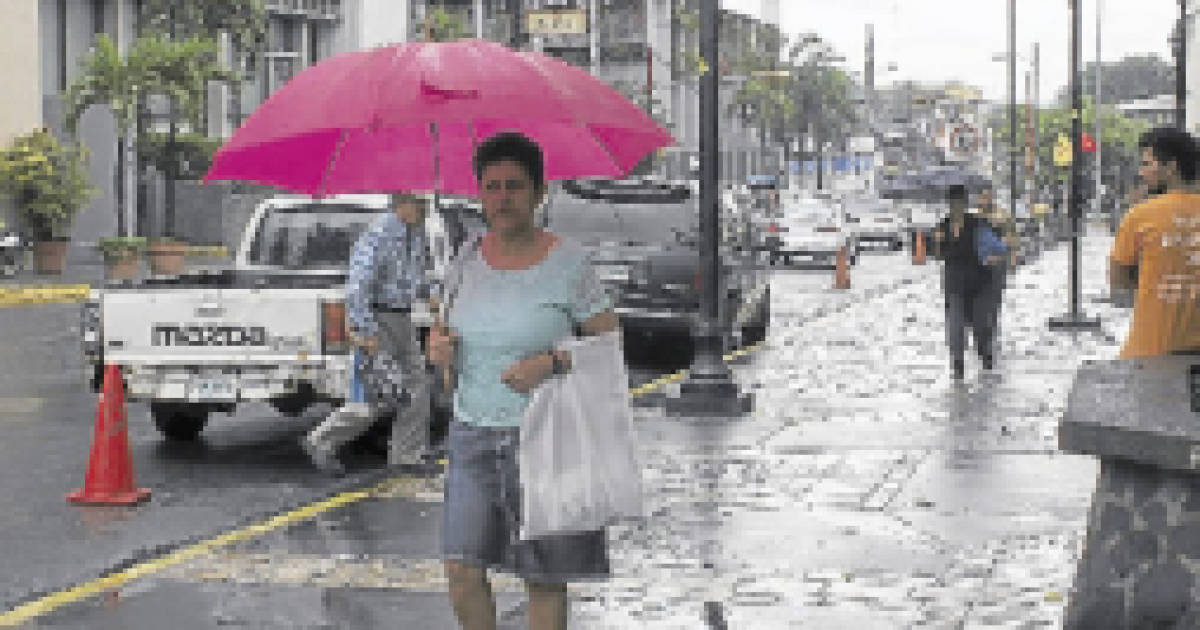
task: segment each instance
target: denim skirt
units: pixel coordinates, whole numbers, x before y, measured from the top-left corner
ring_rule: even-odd
[[[443,559],[461,561],[469,566],[497,569],[534,582],[558,583],[607,578],[610,574],[605,530],[556,535],[526,540],[519,540],[520,502],[518,459],[519,428],[499,428],[476,426],[456,420],[451,423],[447,440],[449,462],[445,481],[441,542]]]

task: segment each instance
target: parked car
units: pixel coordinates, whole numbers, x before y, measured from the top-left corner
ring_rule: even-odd
[[[772,265],[790,266],[800,262],[825,266],[835,266],[839,252],[845,249],[848,264],[853,265],[857,263],[859,247],[854,236],[846,230],[839,203],[829,196],[793,198],[784,203],[777,219],[768,226],[772,245],[769,255]]]
[[[948,208],[944,202],[940,202],[916,200],[906,200],[899,203],[902,209],[901,213],[904,223],[905,237],[909,244],[910,251],[915,252],[917,233],[923,234],[927,250],[931,245],[932,232],[934,228],[948,212]]]
[[[364,229],[381,213],[390,211],[387,195],[343,195],[320,199],[291,195],[270,198],[257,206],[247,224],[232,267],[198,269],[176,276],[155,276],[141,282],[111,283],[92,292],[80,311],[84,357],[93,365],[92,387],[98,389],[104,364],[120,365],[128,400],[149,403],[153,423],[168,439],[193,439],[201,432],[211,411],[232,412],[238,404],[251,401],[268,402],[283,414],[296,415],[315,402],[341,403],[348,393],[351,352],[345,323],[345,286],[350,248]],[[426,224],[434,254],[435,275],[443,272],[456,245],[447,229],[462,217],[446,220],[441,211],[428,213]],[[414,324],[426,330],[432,322],[431,314],[418,303],[413,313]],[[434,418],[447,419],[446,409],[437,407],[446,397],[435,396]]]
[[[849,233],[853,234],[859,247],[863,247],[874,244],[882,244],[893,251],[902,249],[904,242],[904,228],[900,214],[892,201],[866,196],[847,197],[844,207],[845,219]]]
[[[625,333],[653,338],[683,339],[688,345],[700,318],[700,296],[699,203],[689,186],[665,182],[632,186],[627,182],[593,181],[565,183],[546,205],[546,226],[556,233],[578,240],[588,249],[599,275],[616,300],[616,310]],[[724,291],[720,309],[726,348],[755,342],[764,338],[769,318],[769,287],[767,273],[755,268],[748,253],[736,248],[736,239],[721,239],[719,254]],[[733,234],[749,231],[748,214],[740,214],[727,220],[747,222],[746,227],[729,230]]]

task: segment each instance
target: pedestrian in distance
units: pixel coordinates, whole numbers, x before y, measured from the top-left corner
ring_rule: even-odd
[[[1140,138],[1141,160],[1139,174],[1148,196],[1128,212],[1120,224],[1109,257],[1111,290],[1135,290],[1134,307],[1128,336],[1118,358],[1132,359],[1200,349],[1200,190],[1197,186],[1197,165],[1198,151],[1195,139],[1185,132],[1166,127],[1149,130]]]
[[[486,571],[492,567],[523,578],[529,598],[529,627],[533,630],[566,629],[568,608],[566,584],[573,579],[606,577],[610,570],[604,529],[521,540],[519,448],[520,423],[534,389],[552,375],[571,371],[570,352],[554,351],[558,343],[576,332],[585,336],[617,331],[618,319],[582,245],[537,227],[534,214],[546,197],[545,171],[541,147],[521,134],[503,132],[478,145],[473,162],[488,232],[461,249],[445,276],[445,324],[432,327],[427,345],[431,363],[453,372],[453,415],[447,439],[449,464],[446,475],[442,531],[442,551],[452,607],[463,630],[493,630],[496,626],[495,600]]]
[[[978,213],[986,222],[991,231],[1004,241],[1007,252],[997,264],[987,266],[988,280],[986,289],[992,332],[993,346],[998,348],[1000,332],[1000,318],[1008,274],[1016,267],[1019,238],[1014,218],[1009,215],[1008,210],[995,202],[992,188],[990,184],[983,188],[977,196],[976,206]],[[993,349],[993,358],[998,354]]]
[[[948,344],[951,356],[952,377],[957,381],[965,376],[965,329],[969,326],[973,332],[975,344],[984,370],[992,370],[993,362],[988,286],[991,274],[980,258],[977,232],[987,224],[981,217],[967,212],[968,193],[965,186],[953,185],[947,191],[948,214],[934,229],[934,256],[943,261],[943,284]],[[1001,261],[993,256],[987,263],[996,264]]]
[[[361,234],[352,248],[346,290],[347,318],[355,351],[350,398],[301,440],[303,447],[315,464],[323,470],[341,473],[344,469],[336,454],[342,445],[364,434],[379,418],[392,417],[392,429],[388,449],[388,465],[420,466],[428,453],[430,422],[430,377],[411,318],[412,306],[419,300],[436,300],[439,289],[431,274],[432,262],[424,224],[428,200],[420,194],[393,195],[393,212],[385,213]]]

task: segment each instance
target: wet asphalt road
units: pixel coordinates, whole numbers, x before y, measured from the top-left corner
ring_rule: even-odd
[[[998,382],[971,376],[963,389],[947,390],[935,266],[912,267],[903,253],[870,254],[853,270],[851,291],[832,291],[829,271],[779,271],[773,281],[773,322],[767,346],[736,369],[744,388],[757,396],[755,414],[730,425],[682,423],[653,408],[638,410],[646,441],[647,481],[655,487],[646,522],[615,527],[610,538],[618,579],[578,590],[575,627],[698,627],[697,605],[707,597],[724,602],[732,627],[790,627],[778,604],[801,592],[830,601],[873,589],[909,593],[935,576],[964,572],[1001,529],[1010,547],[992,550],[1015,558],[1011,522],[988,528],[969,517],[972,498],[998,492],[997,504],[1028,506],[1047,499],[1042,492],[1004,494],[1015,478],[1036,484],[1038,475],[1055,475],[1068,490],[1041,511],[1066,544],[1030,550],[1052,559],[1043,573],[1061,581],[1094,478],[1092,462],[1065,457],[1045,467],[1053,447],[1054,408],[1064,400],[1073,363],[1044,367],[1058,352],[1081,353],[1068,338],[1039,336],[1049,303],[1066,304],[1057,267],[1025,270],[1029,291],[1041,290],[1039,309],[1013,310],[1009,336],[1001,362],[1012,361]],[[165,446],[153,431],[144,408],[131,405],[130,432],[138,483],[154,491],[151,501],[133,510],[69,506],[61,495],[80,485],[93,420],[95,396],[84,389],[74,330],[75,306],[0,309],[0,327],[9,339],[37,339],[37,354],[15,346],[1,349],[0,464],[9,505],[0,518],[0,547],[6,550],[0,588],[6,608],[38,591],[60,588],[170,545],[211,535],[264,513],[276,512],[369,479],[382,463],[367,459],[346,479],[334,481],[312,470],[295,441],[327,408],[319,407],[298,420],[283,418],[268,407],[247,407],[235,417],[216,414],[200,445]],[[436,556],[440,493],[437,480],[397,486],[392,492],[261,537],[157,578],[127,586],[114,607],[93,599],[47,617],[47,627],[225,627],[314,628],[379,627],[452,628]],[[500,582],[498,606],[509,613],[507,627],[519,627],[521,597],[511,583]],[[668,361],[631,372],[635,384],[677,366]],[[830,566],[876,574],[854,584]],[[778,537],[809,541],[779,554]],[[1113,340],[1082,341],[1082,350],[1112,347]],[[829,626],[849,620],[849,607],[831,615]],[[1034,469],[1020,455],[1039,454]],[[922,601],[952,605],[929,593]]]

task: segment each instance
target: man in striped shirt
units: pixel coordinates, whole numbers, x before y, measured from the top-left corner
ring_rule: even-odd
[[[418,465],[429,447],[430,385],[425,361],[410,316],[414,302],[437,298],[440,288],[432,278],[429,240],[424,224],[428,200],[424,196],[407,194],[393,197],[394,212],[385,213],[360,235],[351,252],[346,290],[347,319],[355,347],[355,379],[349,400],[304,438],[303,445],[315,464],[324,470],[339,472],[343,469],[336,456],[337,448],[366,432],[377,418],[391,416],[393,421],[388,460],[390,465]]]

